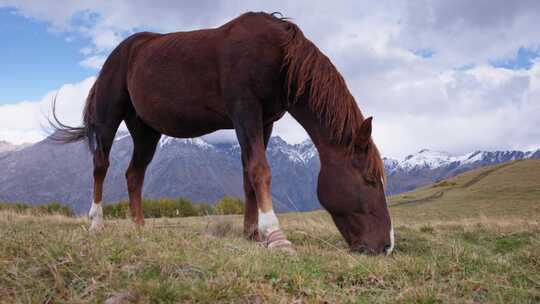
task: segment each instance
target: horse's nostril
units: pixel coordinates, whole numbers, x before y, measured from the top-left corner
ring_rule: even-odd
[[[367,246],[362,244],[363,245],[359,245],[356,249],[358,251],[363,253],[368,251],[368,247]]]
[[[388,244],[384,246],[383,251],[385,254],[389,254],[389,250],[390,251],[392,246],[389,244]]]
[[[353,251],[359,253],[363,253],[365,254],[369,252],[367,245],[363,244],[357,244],[359,245],[354,245],[350,247],[352,252]]]

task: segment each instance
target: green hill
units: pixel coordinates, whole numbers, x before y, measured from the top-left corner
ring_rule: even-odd
[[[396,232],[396,249],[390,257],[371,257],[350,253],[327,213],[321,211],[279,215],[283,228],[297,250],[297,255],[293,256],[266,250],[242,238],[242,216],[219,216],[149,219],[144,229],[136,229],[129,220],[107,221],[105,230],[97,235],[87,232],[88,220],[57,215],[37,215],[0,210],[0,303],[102,303],[107,299],[124,297],[130,303],[379,303],[540,303],[540,199],[540,161],[520,161],[508,164],[476,170],[422,189],[390,198],[391,210]]]
[[[480,168],[440,182],[434,185],[423,187],[414,191],[394,196],[389,198],[392,214],[399,218],[406,218],[410,220],[448,220],[479,217],[509,217],[540,218],[540,160],[522,160],[499,165]]]

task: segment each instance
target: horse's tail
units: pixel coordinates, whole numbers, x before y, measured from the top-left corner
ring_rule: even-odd
[[[95,142],[95,126],[94,119],[95,97],[94,99],[95,91],[95,83],[90,90],[88,95],[83,113],[83,122],[82,126],[75,127],[66,125],[59,120],[56,114],[56,95],[53,100],[52,105],[52,121],[49,117],[49,123],[54,132],[48,138],[54,141],[63,144],[86,140],[88,143],[90,151],[94,153],[96,149]]]

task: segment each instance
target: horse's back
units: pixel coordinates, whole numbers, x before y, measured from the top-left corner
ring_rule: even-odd
[[[250,91],[262,100],[271,100],[275,99],[282,81],[280,73],[282,58],[281,46],[284,38],[283,23],[273,16],[262,13],[247,13],[217,28],[165,34],[144,32],[133,35],[123,42],[129,49],[126,76],[126,85],[134,109],[143,120],[159,132],[178,137],[189,137],[202,135],[220,129],[233,128],[226,100],[237,98],[239,93]]]

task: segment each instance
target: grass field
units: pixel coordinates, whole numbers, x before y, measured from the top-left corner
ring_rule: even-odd
[[[6,303],[101,303],[107,299],[124,299],[137,303],[204,302],[267,303],[299,303],[304,302],[355,303],[540,303],[540,161],[520,161],[501,167],[494,167],[473,171],[440,184],[391,198],[391,210],[396,228],[396,250],[390,257],[373,257],[351,254],[327,214],[323,212],[287,214],[280,216],[284,229],[297,250],[297,255],[293,256],[265,250],[242,238],[240,216],[229,216],[149,220],[145,228],[137,231],[128,220],[108,221],[105,231],[96,235],[87,232],[88,220],[58,216],[39,216],[0,212],[0,301]],[[442,190],[443,195],[432,195]]]

